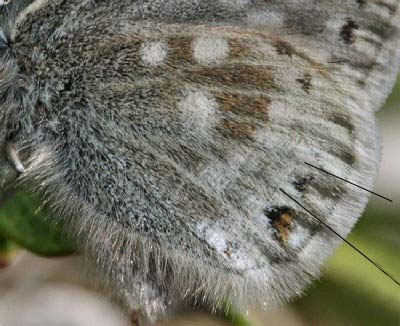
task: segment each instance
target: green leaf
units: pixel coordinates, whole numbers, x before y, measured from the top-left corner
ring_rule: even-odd
[[[393,89],[392,93],[391,93],[386,102],[386,110],[388,110],[388,108],[392,108],[393,111],[395,109],[394,106],[400,102],[400,78],[399,78]],[[396,108],[397,110],[397,107]]]
[[[230,325],[235,326],[251,326],[250,322],[239,312],[238,312],[232,304],[226,304],[225,309],[225,319],[230,322]]]
[[[7,238],[12,240],[21,246],[34,253],[44,256],[61,256],[70,254],[75,251],[75,244],[62,230],[61,225],[52,223],[48,218],[49,214],[45,208],[35,212],[39,207],[38,203],[24,192],[18,192],[12,198],[7,200],[2,200],[12,191],[10,190],[4,193],[1,200],[2,206],[0,210],[0,234]]]
[[[20,250],[20,248],[11,240],[1,235],[0,236],[0,269],[6,268],[6,267],[10,266],[13,260],[17,255]]]

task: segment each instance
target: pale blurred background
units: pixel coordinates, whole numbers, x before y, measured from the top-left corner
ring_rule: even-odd
[[[93,289],[82,272],[82,266],[78,257],[56,258],[42,258],[27,252],[19,254],[10,267],[0,270],[0,326],[121,326],[130,325],[127,317],[102,294]],[[384,275],[346,245],[342,245],[326,266],[323,278],[312,286],[302,299],[270,312],[250,312],[248,319],[252,325],[400,325],[400,288]],[[382,265],[400,280],[400,125],[400,85],[398,85],[384,108],[378,113],[383,139],[383,156],[379,177],[375,191],[394,199],[394,204],[376,197],[372,198],[364,215],[350,236],[350,240]],[[228,325],[230,323],[197,313],[184,315],[170,321],[167,325]]]

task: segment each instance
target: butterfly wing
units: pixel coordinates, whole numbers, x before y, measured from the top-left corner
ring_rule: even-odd
[[[380,106],[392,86],[398,66],[398,4],[393,1],[342,1],[340,6],[328,1],[172,1],[125,1],[37,1],[18,15],[10,37],[14,56],[2,56],[12,80],[7,85],[1,113],[6,124],[1,139],[13,138],[30,164],[22,179],[35,183],[58,214],[64,217],[83,240],[88,255],[93,257],[105,278],[131,306],[140,307],[150,314],[159,313],[167,306],[186,301],[200,300],[216,308],[227,298],[243,308],[254,301],[270,307],[297,294],[317,275],[322,264],[340,242],[338,238],[283,193],[296,198],[323,221],[345,237],[368,201],[366,193],[310,167],[308,162],[371,189],[377,170],[379,152],[373,111]],[[16,115],[16,102],[21,106]]]

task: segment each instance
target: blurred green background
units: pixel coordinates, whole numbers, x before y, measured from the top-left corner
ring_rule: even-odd
[[[78,277],[81,263],[77,257],[61,258],[50,258],[63,256],[75,251],[71,241],[57,229],[52,228],[45,220],[47,211],[31,200],[21,193],[6,203],[1,203],[0,218],[0,326],[15,325],[96,325],[100,326],[127,325],[127,321],[120,311],[95,290],[89,282],[87,276]],[[312,286],[302,298],[273,312],[251,312],[248,318],[252,325],[400,325],[400,287],[393,282],[348,246],[344,243],[329,261],[324,270],[324,276]],[[372,197],[364,214],[348,239],[375,260],[394,276],[400,280],[400,146],[400,84],[399,82],[384,108],[378,113],[384,145],[382,163],[375,191],[394,199],[393,204],[377,197]],[[167,325],[231,325],[231,322],[226,322],[200,314],[188,314],[171,321]],[[21,246],[35,253],[49,258],[43,258],[30,254],[22,255]],[[236,325],[246,324],[237,320]],[[13,267],[8,266],[14,261]]]

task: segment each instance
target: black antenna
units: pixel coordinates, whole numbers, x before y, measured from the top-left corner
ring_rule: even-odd
[[[333,176],[348,183],[353,185],[370,193],[380,197],[388,201],[393,202],[393,200],[367,189],[361,186],[347,180],[336,175],[321,168],[315,166],[309,163],[305,162],[304,163],[318,170]]]
[[[299,202],[294,198],[280,188],[279,189],[280,191],[284,193],[284,194],[298,205],[301,207],[308,213],[317,220],[328,229],[336,235],[352,248],[371,263],[379,270],[388,277],[399,286],[400,286],[400,282],[396,280],[393,276],[384,270],[380,265],[370,258],[360,250],[347,240],[331,227],[311,212],[306,208]]]

